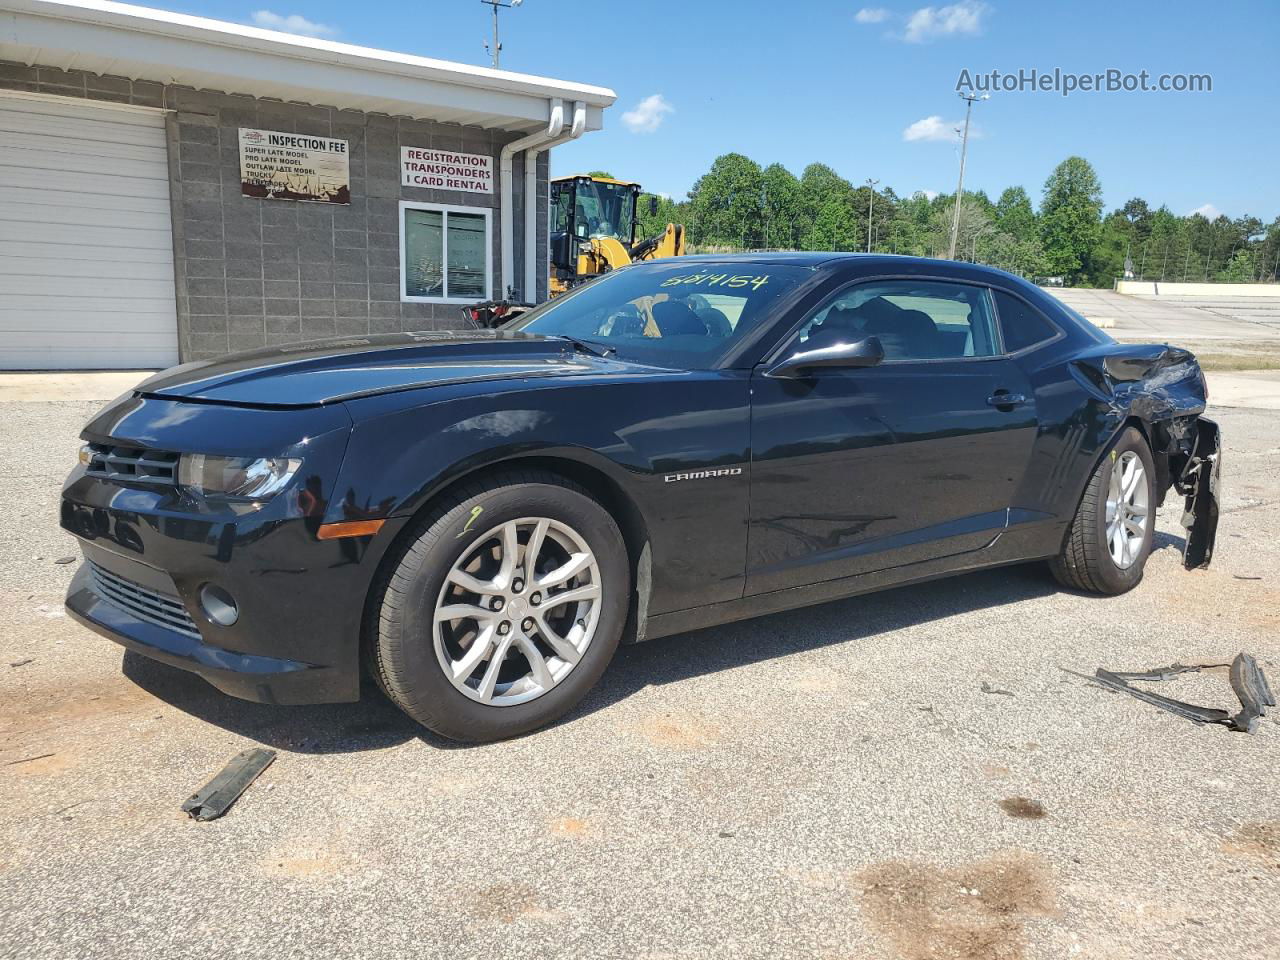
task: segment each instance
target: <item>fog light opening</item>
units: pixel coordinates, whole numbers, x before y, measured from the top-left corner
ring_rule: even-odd
[[[200,590],[200,602],[207,617],[215,624],[226,627],[232,626],[237,622],[239,615],[238,607],[233,597],[224,589],[213,584],[207,583]]]

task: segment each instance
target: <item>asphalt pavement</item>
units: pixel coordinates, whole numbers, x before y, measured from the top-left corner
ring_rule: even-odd
[[[1103,289],[1083,288],[1045,288],[1046,291],[1091,320],[1108,322],[1105,327],[1110,335],[1121,340],[1182,341],[1233,341],[1240,342],[1273,340],[1280,336],[1280,295],[1274,298],[1230,296],[1201,297],[1131,296]]]
[[[353,705],[278,709],[225,698],[194,677],[130,655],[65,618],[61,604],[78,549],[56,524],[59,488],[76,455],[78,428],[119,385],[44,390],[28,379],[25,391],[0,390],[0,498],[0,957],[479,957],[1060,958],[1273,958],[1280,955],[1280,727],[1273,713],[1252,736],[1199,726],[1091,684],[1079,674],[1181,663],[1223,664],[1242,649],[1254,653],[1280,687],[1280,454],[1275,413],[1243,407],[1216,411],[1226,439],[1219,549],[1210,571],[1181,569],[1181,504],[1172,497],[1159,514],[1157,547],[1138,590],[1109,600],[1062,591],[1038,565],[974,574],[652,642],[622,650],[597,691],[564,723],[514,742],[462,748],[432,738],[375,695]],[[222,820],[199,824],[181,814],[180,803],[239,751],[257,744],[280,756]],[[1165,683],[1162,693],[1226,707],[1235,702],[1220,670]]]

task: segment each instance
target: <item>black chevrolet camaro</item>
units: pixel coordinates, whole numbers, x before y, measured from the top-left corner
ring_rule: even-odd
[[[1001,271],[959,263],[885,256],[780,254],[664,260],[619,269],[533,310],[499,330],[396,334],[291,345],[176,367],[151,378],[92,418],[62,499],[61,524],[80,539],[85,559],[68,593],[67,609],[84,624],[137,652],[197,673],[228,694],[275,704],[350,701],[360,697],[362,668],[409,715],[447,737],[475,741],[513,736],[550,722],[572,708],[602,675],[618,645],[963,571],[1045,559],[1067,587],[1112,595],[1136,586],[1153,543],[1155,511],[1171,486],[1187,498],[1185,565],[1208,564],[1217,521],[1218,427],[1204,418],[1205,380],[1191,353],[1165,345],[1120,345],[1038,288]]]

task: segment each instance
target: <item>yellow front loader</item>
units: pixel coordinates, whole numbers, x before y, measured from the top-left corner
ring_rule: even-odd
[[[574,175],[551,180],[550,252],[551,270],[549,289],[553,297],[590,278],[633,262],[680,256],[685,254],[684,227],[668,223],[663,233],[651,238],[637,240],[637,205],[641,189],[639,184],[602,177]],[[657,198],[650,196],[651,212],[656,212]]]

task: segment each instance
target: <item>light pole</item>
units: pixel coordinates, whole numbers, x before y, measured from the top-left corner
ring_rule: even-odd
[[[867,237],[867,252],[870,253],[872,249],[872,217],[875,188],[879,181],[874,179],[869,178],[865,181],[869,188],[868,224]]]
[[[524,0],[512,0],[508,3],[501,2],[501,0],[481,0],[481,2],[491,6],[492,10],[493,36],[492,47],[487,40],[484,45],[487,52],[491,52],[494,69],[499,69],[499,60],[502,47],[499,38],[499,29],[498,12],[499,8],[512,8],[520,6]]]
[[[955,200],[955,207],[951,235],[949,254],[949,259],[955,260],[959,232],[962,194],[967,150],[967,139],[969,134],[971,110],[974,102],[989,99],[990,95],[985,93],[981,95],[959,93],[960,98],[966,101],[966,113],[962,136],[962,144],[959,177]]]

